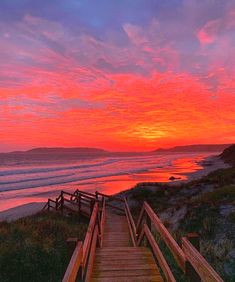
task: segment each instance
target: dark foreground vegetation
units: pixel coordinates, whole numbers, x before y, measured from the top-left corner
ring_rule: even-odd
[[[11,281],[60,281],[64,274],[70,259],[71,254],[67,246],[66,241],[67,237],[76,237],[80,240],[84,239],[88,224],[86,219],[81,218],[79,219],[75,216],[61,216],[60,214],[43,212],[32,216],[26,217],[13,222],[0,222],[0,282]]]
[[[121,194],[125,194],[136,218],[144,201],[147,201],[150,205],[157,213],[166,226],[181,245],[180,238],[191,232],[197,232],[200,237],[200,244],[201,252],[207,260],[222,277],[228,282],[235,281],[235,167],[230,168],[223,169],[213,172],[199,180],[193,181],[189,183],[181,184],[174,186],[156,183],[139,183],[136,187]],[[183,281],[178,272],[175,277],[178,277],[179,281]],[[164,256],[169,256],[166,252]],[[159,242],[160,246],[163,243]]]

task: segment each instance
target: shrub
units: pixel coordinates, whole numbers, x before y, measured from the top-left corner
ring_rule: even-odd
[[[78,220],[77,216],[63,217],[59,214],[43,212],[39,214],[21,219],[11,223],[4,222],[0,222],[0,281],[4,282],[7,281],[61,281],[62,278],[68,264],[70,258],[70,254],[66,244],[66,239],[69,237],[76,237],[80,240],[84,239],[87,228],[87,221],[84,219]]]

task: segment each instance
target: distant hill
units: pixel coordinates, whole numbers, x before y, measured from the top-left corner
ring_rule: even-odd
[[[46,148],[36,148],[26,151],[26,153],[37,154],[44,154],[42,153],[49,154],[51,153],[56,154],[54,153],[61,154],[68,154],[66,153],[73,154],[85,154],[94,153],[98,154],[103,153],[108,153],[105,150],[97,148],[81,147],[70,148],[58,147]]]
[[[194,152],[215,152],[222,151],[226,148],[232,145],[230,144],[200,144],[196,145],[193,145],[177,146],[170,148],[160,148],[154,151],[154,152],[163,153],[167,152],[171,153],[175,153]]]
[[[60,147],[44,147],[40,148],[35,148],[30,150],[24,151],[16,151],[8,153],[3,153],[6,154],[15,154],[13,155],[21,154],[32,155],[51,154],[77,154],[81,155],[90,154],[99,154],[99,155],[103,154],[107,154],[109,152],[102,149],[97,148],[81,147],[68,148]]]
[[[25,151],[15,151],[7,153],[0,153],[0,156],[6,155],[7,156],[18,156],[22,155],[26,156],[39,155],[37,156],[50,155],[78,155],[83,156],[87,155],[91,156],[92,155],[97,156],[95,155],[102,156],[123,156],[148,155],[154,153],[176,153],[199,152],[217,152],[222,151],[228,147],[232,144],[211,144],[207,145],[201,144],[203,145],[192,145],[178,146],[170,148],[160,148],[153,151],[145,152],[113,152],[98,148],[86,147],[74,147],[70,148],[60,147],[47,147],[35,148]]]
[[[224,161],[235,166],[235,144],[234,144],[230,146],[224,150],[220,156]]]

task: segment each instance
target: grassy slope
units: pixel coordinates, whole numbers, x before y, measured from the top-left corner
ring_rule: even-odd
[[[61,281],[61,280],[68,264],[71,255],[66,245],[66,239],[69,237],[76,237],[80,240],[84,239],[87,228],[87,221],[84,219],[78,220],[76,216],[64,217],[58,214],[42,212],[36,215],[27,217],[10,223],[4,222],[0,222],[0,281]]]
[[[235,166],[235,144],[225,149],[221,155],[221,157],[225,162],[229,163],[234,166]]]
[[[132,203],[132,212],[137,216],[144,200],[146,200],[159,215],[165,213],[169,208],[173,210],[173,214],[181,209],[186,206],[186,212],[183,218],[179,218],[179,225],[171,231],[177,240],[183,236],[189,232],[199,232],[201,240],[201,251],[206,258],[221,275],[227,281],[234,281],[235,277],[235,212],[232,210],[235,205],[235,168],[229,168],[216,171],[211,173],[207,176],[195,181],[175,187],[153,183],[145,183],[137,185],[135,188],[127,192],[129,202]],[[171,230],[171,226],[166,219],[163,223]],[[228,214],[224,215],[221,211],[223,208],[227,208]]]

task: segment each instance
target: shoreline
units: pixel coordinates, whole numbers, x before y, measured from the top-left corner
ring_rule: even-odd
[[[170,186],[175,186],[180,185],[184,183],[188,183],[194,180],[197,180],[204,176],[208,175],[210,172],[225,168],[231,167],[223,161],[217,156],[210,156],[197,163],[203,167],[203,168],[194,172],[186,173],[187,179],[185,180],[179,180],[177,179],[172,181],[166,182],[140,182],[136,185],[140,185],[143,183],[151,183],[151,186],[158,185],[163,183]],[[8,221],[8,222],[16,220],[20,218],[32,215],[38,212],[42,209],[46,202],[33,202],[17,206],[0,212],[0,222],[4,221]],[[114,194],[115,195],[125,195],[125,193],[131,193],[129,192],[136,187],[131,188]]]
[[[225,169],[231,167],[230,165],[225,163],[219,156],[215,155],[214,156],[210,156],[201,161],[198,162],[198,164],[202,166],[202,167],[203,168],[196,171],[187,173],[183,173],[187,176],[187,179],[185,180],[181,180],[169,182],[166,183],[169,184],[178,183],[178,184],[191,182],[191,181],[200,179],[201,177],[205,176],[214,171],[221,169]]]

